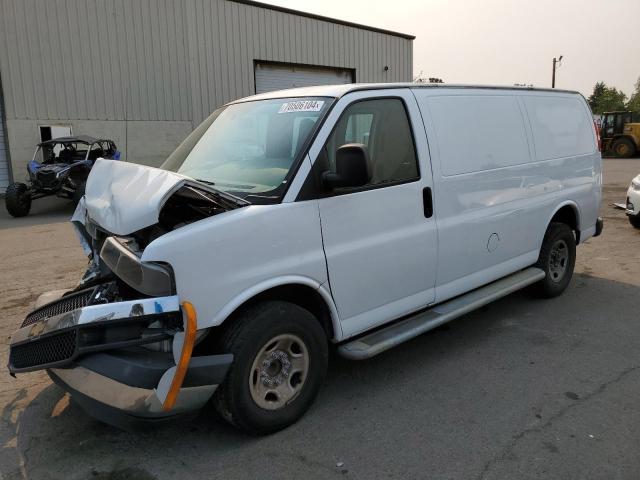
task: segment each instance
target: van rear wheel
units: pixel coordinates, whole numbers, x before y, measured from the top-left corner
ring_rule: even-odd
[[[313,402],[325,377],[328,357],[328,343],[324,330],[313,314],[303,308],[291,303],[280,301],[267,301],[252,306],[244,310],[235,318],[219,340],[218,351],[234,354],[234,360],[222,385],[216,390],[213,401],[216,409],[223,418],[238,428],[254,434],[266,434],[280,430],[290,425],[303,415]]]
[[[546,274],[544,279],[534,285],[535,290],[540,296],[548,298],[554,297],[560,295],[567,287],[571,279],[575,265],[576,253],[575,237],[573,232],[570,227],[563,223],[553,222],[549,226],[545,235],[540,252],[538,261],[535,266],[543,270]]]

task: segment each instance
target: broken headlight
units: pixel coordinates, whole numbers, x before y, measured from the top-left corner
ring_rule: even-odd
[[[167,296],[175,294],[175,290],[172,269],[167,265],[143,261],[115,237],[107,237],[100,252],[100,258],[116,276],[136,290],[146,295],[153,296]]]

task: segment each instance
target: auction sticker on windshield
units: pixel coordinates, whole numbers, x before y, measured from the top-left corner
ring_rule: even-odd
[[[324,101],[312,100],[307,100],[305,101],[298,101],[283,103],[277,113],[307,112],[316,112],[321,110],[324,104]]]

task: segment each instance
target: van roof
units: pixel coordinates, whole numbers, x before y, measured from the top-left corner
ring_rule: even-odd
[[[276,91],[259,94],[243,98],[229,103],[235,103],[249,101],[290,97],[340,97],[348,93],[355,91],[401,88],[409,88],[416,89],[420,88],[471,89],[506,90],[539,91],[559,93],[581,94],[572,90],[511,86],[476,85],[464,84],[445,84],[441,83],[433,84],[426,84],[405,82],[403,83],[358,83],[314,86],[310,87],[303,87]]]

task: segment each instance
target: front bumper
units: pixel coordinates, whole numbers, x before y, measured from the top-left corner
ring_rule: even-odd
[[[233,355],[227,354],[192,358],[190,365],[174,406],[169,412],[165,411],[156,385],[160,384],[162,377],[174,365],[172,355],[138,348],[90,355],[79,360],[72,368],[62,369],[56,368],[48,370],[48,374],[54,382],[70,394],[74,401],[80,405],[89,415],[103,422],[125,429],[133,428],[174,418],[199,409],[207,402],[218,386],[222,382],[233,359]]]
[[[40,308],[28,315],[21,328],[12,335],[10,344],[9,371],[13,374],[49,368],[70,366],[78,357],[91,353],[171,340],[182,324],[180,304],[177,296],[161,297],[110,303],[90,304],[102,292],[98,289],[87,289],[64,297]]]
[[[224,378],[234,358],[229,354],[191,357],[198,323],[192,307],[186,303],[182,307],[177,296],[160,297],[107,303],[95,303],[104,299],[105,289],[95,287],[62,297],[38,308],[28,315],[22,326],[11,338],[8,368],[11,374],[46,369],[53,381],[64,388],[89,413],[99,419],[123,428],[144,421],[168,418],[198,409],[204,405]]]
[[[626,203],[626,211],[627,215],[640,215],[640,190],[636,190],[633,186],[630,186],[627,192]]]

